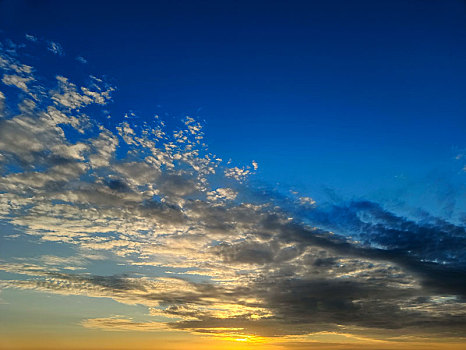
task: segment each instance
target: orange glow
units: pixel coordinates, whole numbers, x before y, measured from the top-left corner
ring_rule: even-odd
[[[373,342],[369,341],[341,342],[328,342],[310,341],[303,338],[267,338],[239,335],[235,336],[227,335],[220,335],[213,337],[188,334],[181,332],[169,334],[164,333],[140,332],[136,333],[132,332],[91,332],[84,334],[63,334],[59,335],[43,334],[31,334],[31,337],[26,338],[19,333],[14,334],[2,335],[0,342],[0,349],[17,350],[60,350],[64,349],[73,350],[130,350],[134,349],[147,350],[259,350],[303,350],[308,349],[331,350],[423,350],[464,350],[464,344],[458,343],[444,343],[438,342],[434,343],[420,342]]]

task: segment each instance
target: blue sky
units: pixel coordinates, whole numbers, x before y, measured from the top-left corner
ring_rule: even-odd
[[[18,35],[28,32],[66,44],[68,53],[86,57],[92,70],[106,73],[119,87],[112,110],[120,111],[132,108],[142,118],[148,118],[156,111],[174,116],[195,115],[206,121],[210,145],[225,157],[245,162],[252,156],[261,164],[261,173],[269,183],[278,182],[296,185],[314,192],[322,185],[341,190],[349,189],[348,194],[366,195],[389,184],[399,185],[402,175],[413,181],[432,171],[445,168],[458,172],[452,160],[465,146],[464,137],[466,107],[464,101],[466,58],[464,7],[463,1],[351,1],[306,1],[289,4],[282,2],[196,2],[186,1],[164,2],[136,2],[133,7],[124,2],[46,2],[39,5],[7,1],[2,3],[3,27]]]
[[[466,100],[466,9],[464,1],[156,1],[152,2],[84,1],[0,1],[0,281],[3,336],[18,349],[30,347],[14,334],[61,337],[71,343],[74,335],[99,338],[103,347],[112,348],[107,331],[113,327],[144,344],[154,334],[172,345],[203,341],[207,334],[221,340],[289,347],[292,342],[349,345],[407,348],[403,341],[464,344],[466,277]],[[51,318],[41,325],[44,314]]]

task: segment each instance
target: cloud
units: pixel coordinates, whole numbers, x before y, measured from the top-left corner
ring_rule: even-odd
[[[327,276],[315,277],[311,274],[297,278],[275,272],[251,280],[246,284],[223,284],[197,283],[167,278],[152,280],[145,278],[133,278],[122,276],[95,276],[75,275],[53,272],[42,272],[47,280],[7,281],[6,286],[40,290],[69,295],[85,295],[93,297],[108,297],[127,304],[142,304],[153,308],[152,315],[178,319],[167,323],[167,327],[203,333],[216,333],[220,327],[223,334],[236,334],[239,328],[242,334],[266,336],[300,335],[339,329],[354,329],[355,334],[365,334],[376,338],[382,328],[389,333],[428,336],[428,332],[453,336],[460,336],[465,325],[464,316],[466,308],[457,298],[428,297],[424,292],[415,286],[398,286],[395,277],[391,281],[383,276],[401,272],[380,266],[369,276],[338,278],[327,271]],[[38,270],[28,269],[28,273],[40,274]],[[329,266],[338,266],[337,261]],[[354,262],[361,269],[360,262]]]
[[[443,336],[460,337],[465,326],[466,306],[465,227],[427,214],[415,219],[394,214],[376,202],[358,201],[316,205],[311,197],[288,198],[270,190],[260,196],[248,179],[258,166],[231,167],[209,151],[205,144],[201,123],[188,116],[172,130],[159,119],[138,126],[132,117],[117,125],[104,125],[87,116],[89,108],[97,108],[110,102],[114,88],[95,77],[84,87],[61,75],[45,85],[31,78],[23,91],[37,93],[35,98],[22,94],[18,108],[12,108],[11,95],[1,93],[0,99],[7,108],[1,108],[0,129],[0,220],[21,230],[18,240],[27,235],[41,242],[55,242],[77,252],[76,257],[68,258],[50,254],[34,259],[3,261],[1,269],[14,277],[1,281],[2,287],[28,289],[50,293],[112,299],[125,304],[146,306],[153,317],[163,317],[163,322],[138,322],[125,317],[86,319],[82,326],[103,329],[150,330],[173,329],[215,335],[276,337],[334,332],[384,339],[399,334],[416,337]],[[97,275],[90,270],[84,253],[151,273],[139,275]],[[29,77],[34,70],[2,51],[0,66],[8,76]]]
[[[0,113],[4,114],[4,107],[5,107],[4,103],[5,99],[5,95],[0,91]]]
[[[8,54],[6,50],[0,45],[0,68],[3,74],[2,83],[9,86],[14,86],[26,93],[31,97],[36,98],[36,95],[30,89],[29,84],[35,81],[33,73],[33,69],[30,65],[23,64],[17,60],[17,58],[13,55]]]
[[[465,266],[466,260],[462,252],[466,247],[466,230],[464,226],[455,225],[445,220],[423,214],[418,222],[394,214],[384,209],[377,203],[366,201],[354,201],[343,205],[335,205],[327,208],[311,211],[308,217],[313,223],[355,238],[362,241],[365,245],[380,247],[385,250],[408,252],[410,256],[416,256],[419,260]]]
[[[77,89],[76,85],[72,83],[66,77],[58,76],[56,78],[58,82],[58,91],[53,92],[52,99],[57,106],[68,108],[72,110],[74,109],[78,110],[81,108],[94,103],[104,105],[109,100],[111,92],[115,90],[111,87],[109,87],[105,90],[98,88],[97,91],[93,91],[86,87],[81,87],[79,92]]]
[[[218,188],[218,189],[211,191],[207,193],[207,199],[212,201],[227,200],[232,200],[236,199],[238,193],[232,189],[230,188]]]
[[[27,85],[27,83],[32,79],[29,77],[23,77],[16,75],[4,75],[2,79],[2,82],[6,85],[16,86],[18,88],[24,91],[25,92],[29,92]]]
[[[36,39],[38,38],[34,36],[29,34],[25,34],[25,38],[30,41],[33,42],[37,42],[38,39]]]
[[[226,177],[228,177],[236,179],[238,181],[242,181],[250,174],[250,170],[249,170],[245,168],[234,167],[232,168],[226,168],[224,172]]]
[[[54,54],[59,56],[63,56],[64,55],[64,51],[62,47],[59,43],[51,41],[48,41],[48,45],[47,49]]]
[[[84,327],[89,328],[96,329],[94,328],[112,331],[130,330],[133,331],[155,331],[168,330],[165,324],[161,322],[136,322],[132,320],[128,319],[116,318],[96,318],[92,319],[86,319],[81,323]]]
[[[299,200],[300,204],[303,205],[314,206],[316,203],[317,202],[310,197],[300,197]]]
[[[77,56],[76,59],[77,61],[84,64],[88,63],[88,62],[85,58],[81,56]]]

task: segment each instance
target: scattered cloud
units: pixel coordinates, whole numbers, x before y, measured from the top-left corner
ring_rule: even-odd
[[[389,339],[395,335],[461,337],[466,325],[466,233],[465,226],[427,215],[414,219],[397,215],[369,200],[317,206],[311,197],[286,198],[272,191],[258,199],[248,179],[258,168],[257,163],[243,167],[231,167],[211,152],[205,144],[201,123],[188,116],[171,130],[159,119],[138,126],[136,118],[126,118],[118,125],[105,125],[87,116],[87,108],[97,108],[110,102],[114,88],[97,78],[84,87],[61,75],[44,85],[32,78],[33,68],[22,64],[3,51],[0,58],[4,84],[16,86],[26,93],[36,92],[35,97],[19,95],[18,108],[11,108],[12,93],[0,93],[0,100],[7,108],[0,108],[0,219],[22,233],[9,239],[36,238],[38,242],[58,243],[76,252],[72,257],[49,254],[34,258],[3,261],[0,268],[13,277],[1,281],[1,286],[66,295],[83,295],[95,298],[109,298],[128,305],[145,305],[155,321],[141,322],[118,316],[82,320],[82,325],[89,328],[156,331],[167,329],[214,335],[275,337],[298,336],[323,332],[369,336],[375,339]],[[87,270],[93,259],[102,259],[156,273],[100,275]]]
[[[26,83],[33,79],[29,77],[23,77],[16,75],[4,75],[2,79],[2,82],[7,85],[14,86],[24,91],[25,92],[29,92],[28,88]]]
[[[227,200],[232,200],[236,199],[238,192],[237,192],[230,188],[218,188],[217,190],[211,191],[207,193],[207,199],[212,201]]]
[[[226,168],[224,171],[225,176],[231,178],[235,179],[240,182],[244,180],[251,172],[249,169],[245,168],[234,167],[232,168]]]
[[[310,197],[300,197],[299,200],[300,204],[303,205],[314,206],[316,203],[317,202]]]

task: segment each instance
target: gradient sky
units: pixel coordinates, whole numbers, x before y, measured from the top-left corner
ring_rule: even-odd
[[[464,1],[130,1],[4,1],[0,5],[0,349],[392,349],[462,349],[466,343],[466,47],[466,5]]]

